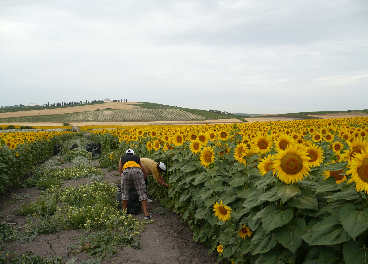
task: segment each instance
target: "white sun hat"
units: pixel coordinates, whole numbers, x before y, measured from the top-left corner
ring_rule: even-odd
[[[128,149],[126,152],[126,154],[133,154],[134,156],[134,151],[132,149]]]
[[[166,166],[163,162],[159,162],[158,167],[163,171],[167,170],[166,169]]]

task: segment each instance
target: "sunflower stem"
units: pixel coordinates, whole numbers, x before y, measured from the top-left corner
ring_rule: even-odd
[[[367,232],[363,232],[363,233],[359,235],[359,245],[361,249],[365,244],[366,239],[367,235]]]

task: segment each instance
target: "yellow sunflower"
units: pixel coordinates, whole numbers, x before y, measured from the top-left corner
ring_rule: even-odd
[[[328,142],[333,142],[334,140],[334,135],[330,133],[326,133],[324,136],[324,140]]]
[[[286,149],[288,145],[289,145],[294,142],[293,141],[288,135],[282,134],[281,134],[276,141],[275,146],[277,151],[284,150]]]
[[[339,184],[343,182],[347,179],[345,175],[341,174],[344,173],[344,170],[339,170],[337,171],[325,171],[324,170],[323,175],[326,176],[323,180],[325,180],[330,177],[334,177],[336,179],[336,183]]]
[[[221,141],[226,141],[229,137],[229,136],[228,132],[224,130],[220,130],[218,133],[218,139],[223,140]]]
[[[242,225],[242,227],[240,231],[238,232],[238,236],[239,236],[243,239],[247,238],[246,237],[246,236],[250,237],[252,235],[252,231],[249,229],[251,228],[249,228],[244,225]]]
[[[269,154],[269,155],[261,160],[258,165],[258,168],[261,174],[261,175],[265,175],[267,172],[271,170],[274,171],[273,167],[273,163],[272,159],[275,157],[273,155]]]
[[[200,152],[202,147],[201,142],[202,141],[196,140],[195,140],[191,142],[190,145],[190,150],[193,151],[191,152],[196,154]]]
[[[200,158],[201,164],[206,167],[208,167],[210,163],[213,163],[214,161],[214,151],[212,147],[204,147],[202,151],[201,150]]]
[[[248,150],[245,144],[241,143],[237,145],[234,151],[234,158],[240,163],[242,163],[246,165],[246,160],[243,158],[247,155],[248,151]]]
[[[223,250],[223,245],[219,245],[218,247],[217,245],[217,251],[220,253],[222,253],[224,249]]]
[[[113,154],[111,154],[110,157],[111,161],[114,157]]]
[[[173,137],[173,142],[175,146],[179,146],[183,144],[184,140],[184,138],[182,134],[178,133],[176,133]]]
[[[153,143],[153,148],[155,151],[159,150],[161,146],[160,147],[160,142],[157,140],[156,139]]]
[[[324,156],[324,151],[318,146],[313,144],[313,145],[310,146],[306,148],[307,154],[308,157],[310,158],[308,162],[311,167],[318,167],[323,162]]]
[[[311,137],[314,142],[318,142],[322,141],[323,137],[321,133],[320,132],[316,132],[312,134]]]
[[[266,134],[258,134],[253,140],[253,148],[257,153],[264,154],[270,151],[272,147],[273,143],[272,142],[271,137]]]
[[[356,187],[357,191],[364,191],[368,194],[368,151],[363,150],[362,153],[356,153],[349,164],[348,165],[349,169],[346,174],[351,174],[351,179],[347,182],[350,183],[353,181],[356,183]]]
[[[286,149],[279,152],[275,155],[274,164],[273,166],[274,170],[274,174],[282,181],[288,184],[296,182],[301,181],[309,174],[310,168],[308,162],[309,158],[305,148],[300,149],[295,145],[289,145]]]
[[[147,151],[148,149],[149,151],[152,150],[152,146],[153,148],[152,143],[151,141],[148,141],[146,144]]]
[[[361,153],[363,152],[361,151],[367,151],[368,147],[368,141],[364,141],[360,138],[358,138],[351,142],[347,141],[347,145],[348,144],[350,149],[345,151],[342,158],[344,159],[342,160],[346,160],[350,161],[356,154]]]
[[[215,216],[216,216],[222,221],[226,221],[230,219],[231,218],[230,214],[232,209],[229,207],[225,205],[224,206],[221,200],[220,205],[217,201],[213,206],[213,211],[215,212]]]
[[[332,145],[332,150],[335,152],[340,152],[344,147],[343,143],[339,141],[335,141]]]
[[[200,133],[199,132],[198,137],[197,139],[204,145],[206,145],[209,137],[208,136],[206,133]]]

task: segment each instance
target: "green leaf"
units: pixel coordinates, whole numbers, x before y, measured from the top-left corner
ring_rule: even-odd
[[[341,189],[341,185],[340,184],[336,184],[336,182],[335,178],[331,177],[321,182],[320,183],[317,187],[316,189],[316,193],[322,193],[335,191]]]
[[[180,204],[182,203],[190,197],[191,197],[191,193],[189,191],[185,191],[181,196],[179,200],[179,204]]]
[[[284,225],[290,222],[294,215],[293,210],[290,208],[286,209],[285,211],[277,210],[277,208],[276,204],[269,204],[265,209],[263,213],[262,223],[262,227],[268,232],[272,231],[274,229]]]
[[[347,242],[346,242],[343,247],[343,254],[346,264],[358,264],[356,263],[363,264],[367,264],[368,262],[368,248],[364,247],[360,248],[358,242],[356,241],[351,240]]]
[[[207,174],[205,172],[201,172],[203,173],[198,174],[193,184],[193,185],[197,185],[205,181],[207,177]]]
[[[276,239],[277,239],[279,243],[289,250],[294,254],[301,245],[302,244],[302,240],[301,236],[305,234],[306,226],[305,220],[301,218],[296,218],[291,221],[290,225],[284,226],[279,228],[274,231]]]
[[[354,189],[348,189],[344,190],[344,189],[340,192],[338,192],[332,195],[325,197],[328,199],[333,201],[336,200],[355,200],[359,199],[360,194],[356,191],[355,187]]]
[[[257,260],[256,260],[255,264],[283,264],[285,263],[283,259],[284,255],[282,251],[276,251],[274,248],[273,250],[264,254],[261,254]]]
[[[358,236],[368,228],[368,208],[364,208],[364,209],[365,210],[361,211],[356,210],[356,207],[352,204],[345,204],[340,210],[340,220],[344,228],[354,240],[357,236]]]
[[[251,229],[252,230],[256,230],[260,224],[261,224],[263,215],[265,208],[263,209],[262,210],[257,208],[258,209],[253,209],[249,215],[248,220],[248,225]]]
[[[278,199],[278,196],[276,195],[277,191],[277,188],[275,187],[271,189],[272,190],[267,191],[258,198],[262,201],[274,201]]]
[[[297,195],[301,194],[301,192],[298,185],[296,184],[289,185],[285,184],[281,184],[277,186],[277,194],[278,196],[281,200],[284,203],[291,198]]]
[[[276,246],[277,242],[277,241],[273,233],[266,233],[264,229],[261,227],[259,227],[251,241],[250,248],[252,255],[260,254],[265,253],[269,251]]]
[[[206,208],[201,207],[203,208],[198,208],[196,212],[195,217],[197,219],[204,219],[206,214],[207,214],[209,210],[210,209]]]
[[[288,200],[288,204],[291,206],[298,208],[305,209],[309,209],[318,210],[318,202],[316,197],[314,194],[307,192],[306,192],[294,197]]]
[[[234,188],[237,187],[242,186],[248,181],[248,177],[242,176],[238,176],[234,175],[231,180],[230,183],[230,187]]]
[[[351,236],[345,231],[337,216],[332,215],[327,217],[321,221],[315,224],[309,229],[307,229],[306,233],[302,237],[305,241],[311,245],[332,245],[342,243],[347,241],[351,239]]]
[[[327,248],[322,251],[321,252],[317,261],[318,264],[340,264],[344,263],[342,259],[339,257],[339,253],[335,250],[332,248]]]
[[[197,165],[196,167],[195,163],[191,163],[191,164],[189,163],[182,167],[181,168],[180,170],[185,173],[192,172],[190,171],[195,171],[197,169]]]
[[[327,165],[321,165],[320,168],[322,171],[336,171],[344,169],[347,166],[348,162],[344,161],[343,162],[339,162]]]
[[[271,184],[277,182],[276,178],[272,175],[272,170],[271,170],[265,174],[266,175],[261,176],[260,175],[256,181],[255,180],[255,185],[260,189],[265,189]]]

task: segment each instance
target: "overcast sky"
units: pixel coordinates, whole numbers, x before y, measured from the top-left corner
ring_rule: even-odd
[[[351,110],[368,109],[368,0],[251,0],[239,1],[231,0],[219,1],[203,0],[199,1],[185,0],[58,0],[0,0],[0,106],[34,103],[109,99],[127,99],[131,102],[151,102],[205,110],[214,109],[236,113],[280,113],[328,110]]]

